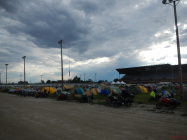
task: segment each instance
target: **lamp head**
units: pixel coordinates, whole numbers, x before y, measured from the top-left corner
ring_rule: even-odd
[[[22,57],[23,59],[27,57],[25,56]]]
[[[166,0],[163,0],[162,3],[165,4],[166,4]]]
[[[173,3],[174,2],[179,1],[181,0],[162,0],[162,3],[165,4]]]
[[[63,40],[61,40],[57,43],[59,44],[62,44]]]

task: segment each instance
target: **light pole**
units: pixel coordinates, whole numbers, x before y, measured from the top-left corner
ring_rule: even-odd
[[[25,60],[26,56],[21,57],[24,59],[24,89],[25,87]]]
[[[1,83],[1,72],[0,74],[0,85]]]
[[[69,49],[68,49],[69,61],[69,84],[70,82],[70,60]]]
[[[7,66],[10,64],[5,64],[6,68],[6,86],[7,84]]]
[[[21,83],[21,79],[22,75],[20,75],[20,81]]]
[[[43,75],[41,75],[41,82],[42,84],[42,79]]]
[[[62,44],[63,40],[61,40],[57,43],[60,44],[61,48],[61,69],[62,81],[62,91],[63,89],[63,63],[62,50]]]
[[[183,91],[183,85],[182,74],[181,59],[180,49],[179,36],[178,30],[177,19],[176,5],[178,4],[180,0],[172,0],[166,1],[168,0],[163,0],[162,3],[165,4],[170,4],[172,7],[173,5],[174,11],[175,24],[176,30],[176,35],[177,45],[178,59],[179,74],[180,84],[180,88],[181,98],[185,97],[184,96]]]
[[[95,83],[96,81],[96,76],[97,74],[95,72]]]

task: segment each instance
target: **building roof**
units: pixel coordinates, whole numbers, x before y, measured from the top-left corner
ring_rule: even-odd
[[[119,73],[120,74],[129,74],[143,72],[141,71],[146,72],[146,71],[148,72],[157,71],[155,70],[164,71],[168,71],[168,69],[174,69],[172,70],[177,69],[178,69],[178,65],[162,64],[158,65],[154,65],[146,66],[134,67],[124,68],[120,68],[116,69]],[[183,71],[185,69],[187,69],[187,64],[183,64],[182,67]]]

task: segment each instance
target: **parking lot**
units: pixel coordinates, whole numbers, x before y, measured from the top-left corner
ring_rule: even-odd
[[[139,140],[175,140],[179,139],[184,140],[187,136],[187,119],[186,112],[180,107],[174,110],[164,109],[160,110],[156,110],[154,105],[142,104],[138,104],[134,103],[130,108],[125,107],[117,108],[107,107],[103,105],[82,103],[75,102],[57,101],[55,99],[47,98],[23,97],[5,93],[0,93],[0,140],[43,140],[41,139],[50,140],[57,139],[62,140],[107,140],[120,140],[124,139]]]

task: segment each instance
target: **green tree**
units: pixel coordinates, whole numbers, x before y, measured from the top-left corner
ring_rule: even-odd
[[[114,82],[116,82],[120,80],[116,78],[115,80],[114,78]]]
[[[51,83],[51,80],[47,80],[46,84],[47,83]]]
[[[98,82],[99,84],[105,81],[102,80],[99,80]]]
[[[77,76],[76,75],[72,81],[76,83],[79,82],[80,82],[80,77]]]

